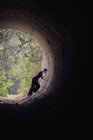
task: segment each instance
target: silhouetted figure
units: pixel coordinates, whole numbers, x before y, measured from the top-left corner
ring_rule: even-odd
[[[46,81],[46,79],[44,79],[43,74],[44,73],[46,73],[48,71],[45,67],[42,72],[41,70],[38,74],[37,76],[36,74],[36,76],[32,78],[32,85],[28,94],[28,95],[32,95],[33,91],[35,94],[40,87],[39,80],[40,78]]]

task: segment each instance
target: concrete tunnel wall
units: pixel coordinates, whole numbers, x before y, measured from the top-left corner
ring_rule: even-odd
[[[36,17],[32,15],[29,16],[29,13],[26,13],[24,10],[21,14],[21,11],[19,10],[14,9],[14,13],[12,9],[12,16],[11,14],[11,10],[6,11],[2,12],[2,14],[0,18],[2,19],[0,23],[0,28],[7,29],[12,29],[19,30],[27,34],[32,36],[33,39],[37,41],[38,45],[40,46],[43,53],[43,59],[42,70],[44,67],[48,68],[48,72],[47,77],[48,81],[47,82],[43,82],[43,85],[42,83],[39,93],[35,96],[44,96],[44,94],[47,94],[52,93],[52,90],[57,92],[57,89],[61,87],[59,87],[59,82],[62,74],[63,66],[63,62],[62,57],[63,59],[62,48],[63,43],[59,40],[60,36],[56,31],[54,27],[50,24],[46,22],[46,23],[41,19],[39,19]],[[16,103],[10,99],[11,100],[10,103]],[[18,101],[16,96],[16,101],[17,103],[21,100]],[[2,102],[6,102],[7,101],[7,97],[6,99]],[[27,99],[26,101],[28,101]],[[9,102],[9,99],[8,100]]]
[[[45,85],[46,87],[46,91],[42,90],[42,94],[39,94],[33,98],[32,97],[23,104],[19,104],[15,103],[11,104],[7,103],[1,103],[0,106],[0,117],[3,118],[24,119],[31,119],[39,117],[53,115],[52,117],[56,114],[60,115],[60,112],[64,111],[64,113],[62,113],[62,117],[66,111],[68,117],[72,110],[74,112],[77,111],[76,105],[74,104],[79,103],[80,83],[80,78],[81,62],[83,65],[84,61],[84,56],[82,61],[81,56],[81,50],[82,46],[81,44],[81,40],[83,40],[84,32],[83,31],[84,24],[82,24],[82,19],[79,12],[76,7],[71,7],[72,2],[68,3],[65,3],[65,1],[62,1],[62,5],[57,1],[51,3],[51,1],[46,0],[44,5],[44,1],[40,0],[36,1],[37,0],[34,0],[31,5],[27,0],[23,0],[23,6],[22,8],[14,3],[15,6],[13,8],[13,1],[9,0],[7,3],[8,6],[0,8],[0,28],[2,27],[18,29],[28,33],[28,34],[32,34],[35,39],[37,40],[41,47],[44,52],[44,66],[50,67],[49,68],[49,80],[47,84]],[[26,11],[24,10],[22,9],[26,9]]]

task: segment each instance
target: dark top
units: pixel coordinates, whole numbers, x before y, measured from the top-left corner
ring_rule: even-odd
[[[44,72],[40,71],[34,78],[33,76],[33,80],[38,81],[40,77],[41,78],[43,79],[43,74],[42,73]]]

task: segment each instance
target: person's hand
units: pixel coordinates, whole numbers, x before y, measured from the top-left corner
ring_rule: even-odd
[[[47,79],[43,78],[44,81],[47,81]]]

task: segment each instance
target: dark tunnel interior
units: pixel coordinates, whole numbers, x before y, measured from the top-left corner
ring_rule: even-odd
[[[0,99],[0,118],[8,120],[30,120],[30,122],[34,120],[44,120],[51,119],[55,118],[61,120],[65,116],[68,121],[68,116],[72,118],[76,116],[81,115],[82,111],[81,110],[81,105],[82,99],[81,101],[82,92],[81,87],[83,87],[84,70],[82,74],[82,69],[84,65],[85,61],[84,39],[85,33],[84,20],[83,22],[84,13],[80,11],[82,11],[82,6],[79,2],[69,1],[68,2],[63,0],[61,1],[57,0],[53,1],[47,0],[29,0],[31,1],[25,0],[0,0],[0,28],[7,28],[18,29],[29,34],[32,34],[33,36],[40,44],[45,56],[44,64],[49,70],[48,81],[45,86],[46,90],[42,89],[42,93],[37,95],[33,97],[28,97],[31,99],[26,99],[26,102],[18,104],[18,102],[14,103],[3,102]]]

